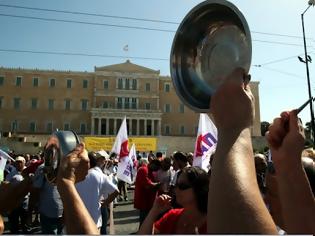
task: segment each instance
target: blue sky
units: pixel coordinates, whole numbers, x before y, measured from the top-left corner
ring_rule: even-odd
[[[162,75],[169,75],[169,56],[174,33],[91,25],[34,20],[0,16],[0,49],[13,49],[22,50],[64,52],[121,56],[126,58],[116,58],[50,55],[6,52],[0,52],[0,66],[30,68],[84,71],[93,71],[94,67],[124,62],[128,57],[137,57],[158,58],[166,60],[153,60],[131,59],[132,62],[160,71]],[[300,14],[307,8],[307,0],[231,0],[242,11],[252,31],[253,47],[253,56],[251,69],[252,79],[260,82],[260,102],[261,120],[272,121],[281,111],[296,108],[308,99],[305,65],[297,60],[297,56],[304,53],[301,22]],[[17,1],[13,0],[2,0],[0,4],[15,5],[31,7],[64,10],[150,19],[175,22],[179,23],[190,10],[201,1],[197,0],[94,0],[87,1],[81,0],[56,0],[52,1],[40,0]],[[94,22],[105,24],[126,25],[139,27],[156,28],[176,31],[178,24],[155,23],[149,22],[77,15],[11,8],[0,6],[0,14],[4,14]],[[315,8],[311,7],[305,15],[305,23],[309,54],[315,61],[315,29],[314,24]],[[300,115],[304,122],[310,119],[308,107]],[[311,82],[315,79],[314,61],[310,66]],[[130,50],[126,53],[122,48],[128,44]],[[315,82],[312,82],[312,93],[315,94]],[[276,60],[287,58],[280,62],[267,64]],[[273,34],[289,35],[298,37],[277,36]],[[261,63],[262,67],[255,67]]]

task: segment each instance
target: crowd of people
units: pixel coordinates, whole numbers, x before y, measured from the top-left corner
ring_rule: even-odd
[[[218,141],[215,153],[211,158],[208,171],[192,165],[192,153],[175,152],[168,158],[159,153],[137,156],[137,161],[133,162],[135,183],[134,198],[134,207],[139,210],[139,234],[305,234],[315,234],[315,151],[304,147],[305,139],[302,127],[295,110],[284,112],[272,123],[266,136],[270,151],[266,153],[253,153],[250,129],[254,115],[254,100],[248,85],[243,83],[244,71],[239,69],[233,72],[224,84],[219,88],[211,99],[211,113],[218,130]],[[88,154],[83,143],[61,160],[55,182],[52,183],[45,178],[45,166],[41,156],[16,156],[13,168],[9,162],[5,182],[1,183],[0,200],[0,214],[8,214],[11,232],[15,234],[21,232],[26,235],[33,213],[37,211],[43,234],[107,234],[106,227],[108,219],[108,206],[111,202],[128,200],[126,193],[126,184],[116,177],[118,158],[114,155],[106,157],[94,152]],[[45,146],[47,148],[55,143],[51,137]],[[3,231],[3,222],[0,216],[0,230]],[[20,224],[23,227],[18,231]]]

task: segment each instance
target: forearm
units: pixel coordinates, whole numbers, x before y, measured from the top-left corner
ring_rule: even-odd
[[[144,235],[150,235],[155,232],[153,232],[153,227],[154,223],[157,219],[159,215],[159,212],[158,212],[153,209],[152,208],[142,224],[137,234]]]
[[[285,226],[286,232],[290,234],[315,234],[315,200],[302,165],[302,164],[290,169],[290,171],[285,171],[280,168],[276,168],[279,193],[279,195],[282,207],[282,214]]]
[[[248,128],[235,133],[233,130],[223,131],[219,132],[218,143],[213,164],[209,188],[208,203],[208,233],[253,233],[262,234],[276,233],[275,226],[265,206],[259,190],[256,178],[254,162],[252,150],[250,129]]]
[[[3,234],[4,230],[4,224],[1,214],[0,215],[0,234]]]
[[[115,198],[119,195],[119,191],[117,189],[116,191],[109,195],[102,205],[107,206],[112,202],[113,202]]]
[[[60,180],[58,183],[58,190],[62,199],[64,208],[65,221],[66,229],[68,234],[90,234],[94,235],[99,234],[99,232],[94,222],[86,208],[79,195],[73,183],[69,180]]]

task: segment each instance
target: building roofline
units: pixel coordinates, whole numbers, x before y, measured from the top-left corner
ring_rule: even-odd
[[[41,69],[35,68],[29,69],[31,68],[12,67],[6,67],[0,66],[0,70],[18,71],[33,72],[37,73],[36,72],[53,73],[74,73],[78,74],[93,75],[95,74],[95,72],[81,71],[63,70],[58,70],[50,69],[52,70],[46,69]]]

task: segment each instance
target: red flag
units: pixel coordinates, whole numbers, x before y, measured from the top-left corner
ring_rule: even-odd
[[[127,128],[126,117],[125,117],[121,125],[116,137],[115,142],[112,149],[112,152],[117,154],[119,155],[119,159],[123,158],[129,155],[128,142]]]

